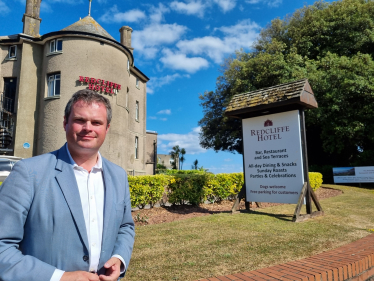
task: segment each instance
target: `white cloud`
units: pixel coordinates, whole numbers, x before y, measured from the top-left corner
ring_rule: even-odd
[[[167,118],[160,118],[161,121],[167,121]]]
[[[182,148],[185,148],[187,154],[197,154],[206,152],[206,150],[201,147],[199,143],[199,135],[201,128],[197,127],[190,132],[186,134],[175,134],[171,133],[158,135],[158,148],[166,152],[171,151],[172,147],[178,145]]]
[[[49,3],[44,1],[42,2],[41,3],[41,12],[44,13],[52,13],[53,11]]]
[[[146,87],[147,94],[152,94],[150,95],[154,94],[154,89],[147,84],[147,89]]]
[[[146,18],[146,16],[144,12],[138,9],[134,9],[126,12],[120,12],[118,9],[117,5],[114,5],[114,6],[105,12],[100,18],[101,21],[108,23],[112,23],[133,22],[137,22],[142,19]]]
[[[0,0],[0,12],[3,13],[7,13],[11,10],[9,8],[4,1]]]
[[[263,3],[269,6],[270,7],[275,7],[279,6],[282,2],[282,0],[246,0],[245,2],[249,4],[254,4]]]
[[[44,13],[49,13],[53,12],[52,7],[51,9],[51,4],[58,3],[75,5],[85,3],[87,3],[82,1],[84,0],[43,0],[41,3],[41,12]],[[26,0],[13,0],[19,2],[22,4],[26,4]],[[107,1],[105,0],[98,0],[99,3],[103,3]],[[1,3],[5,1],[1,0],[0,1],[0,13],[1,11]],[[88,10],[88,6],[87,4],[87,8]]]
[[[48,0],[48,2],[55,3],[63,3],[75,5],[83,3],[83,0]]]
[[[132,45],[138,52],[142,53],[145,57],[150,59],[155,57],[161,45],[171,44],[179,40],[182,35],[187,31],[187,27],[175,23],[173,24],[152,24],[147,26],[142,30],[139,31],[135,30],[132,36]]]
[[[282,5],[282,0],[269,0],[268,2],[268,6],[273,7],[278,7],[281,3]]]
[[[163,114],[170,115],[171,114],[171,110],[169,109],[164,109],[166,110],[162,110],[158,112],[156,113],[158,114]]]
[[[187,3],[176,1],[174,1],[170,3],[171,10],[172,9],[180,13],[186,14],[189,15],[196,15],[199,17],[203,17],[205,12],[206,4],[204,4],[200,1],[190,1]]]
[[[224,159],[225,162],[230,162],[234,159],[226,158],[228,159]]]
[[[222,165],[219,167],[213,166],[207,167],[203,167],[207,169],[208,169],[209,172],[212,172],[216,174],[219,173],[234,173],[243,172],[243,166],[241,165],[234,164],[230,165]]]
[[[156,89],[168,84],[172,83],[174,81],[179,78],[190,78],[190,75],[187,74],[183,75],[176,73],[172,75],[168,75],[161,77],[151,77],[150,81],[147,84],[147,93],[149,94],[153,94]]]
[[[225,14],[228,11],[232,10],[236,5],[236,0],[213,0],[222,10]]]
[[[225,41],[217,37],[209,36],[199,38],[195,38],[191,40],[187,40],[179,41],[177,45],[181,52],[189,54],[198,55],[206,55],[212,59],[217,63],[220,63],[223,59],[224,55],[228,53],[232,53],[232,49],[230,45],[225,45]]]
[[[138,48],[137,51],[143,55],[146,59],[151,59],[155,58],[158,52],[159,52],[159,48],[157,47],[149,47],[143,46],[142,48]],[[134,43],[133,46],[134,48]]]
[[[191,58],[186,56],[186,54],[182,53],[175,53],[168,49],[164,49],[163,52],[163,56],[160,60],[165,66],[166,67],[176,70],[182,70],[190,73],[194,73],[201,69],[206,68],[209,66],[209,62],[205,59],[201,57],[193,57]]]
[[[222,31],[223,33],[227,35],[231,35],[235,37],[237,37],[244,33],[245,37],[249,34],[252,34],[254,30],[255,31],[260,29],[260,26],[254,22],[252,22],[248,19],[239,22],[235,25],[231,26],[216,28],[214,29],[217,30]]]
[[[152,6],[151,7],[149,10],[150,14],[150,20],[155,23],[159,23],[164,20],[164,14],[170,12],[170,9],[165,6],[161,3],[159,3],[158,7]]]
[[[157,120],[157,117],[153,116],[149,116],[148,118],[152,120]]]
[[[206,55],[216,63],[221,63],[226,55],[232,54],[236,50],[243,48],[249,48],[257,37],[260,29],[260,26],[249,20],[244,20],[233,26],[215,28],[215,31],[221,31],[225,37],[221,38],[214,36],[208,36],[197,38],[190,40],[183,40],[178,42],[177,46],[181,52],[185,54],[202,55]]]

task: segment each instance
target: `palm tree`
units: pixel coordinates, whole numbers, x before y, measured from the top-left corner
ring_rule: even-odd
[[[181,156],[180,159],[180,169],[182,170],[183,163],[185,160],[184,154],[185,156],[186,152],[186,151],[183,147],[180,151]]]
[[[192,169],[198,170],[198,160],[197,159],[193,162]]]
[[[172,151],[169,152],[169,154],[174,161],[172,164],[173,165],[173,169],[177,169],[180,167],[177,167],[177,162],[179,162],[179,155],[181,151],[179,145],[177,145],[172,148]]]

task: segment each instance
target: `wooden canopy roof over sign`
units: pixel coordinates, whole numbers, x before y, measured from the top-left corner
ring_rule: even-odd
[[[300,80],[287,83],[250,92],[235,95],[231,100],[225,111],[225,115],[229,117],[240,118],[247,118],[262,115],[297,109],[306,108],[317,108],[318,105],[310,85],[307,79]]]

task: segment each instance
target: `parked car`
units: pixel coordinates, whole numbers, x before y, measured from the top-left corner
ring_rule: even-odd
[[[10,173],[13,167],[16,162],[22,159],[21,157],[10,156],[6,156],[0,155],[0,182],[3,182],[5,179]]]

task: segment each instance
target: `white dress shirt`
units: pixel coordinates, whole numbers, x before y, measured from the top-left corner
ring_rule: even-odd
[[[102,170],[102,158],[99,152],[98,155],[98,160],[94,167],[89,172],[75,163],[71,156],[66,143],[66,148],[72,165],[77,183],[81,201],[89,245],[89,272],[97,272],[99,263],[102,241],[103,225],[104,203],[104,184]],[[64,271],[56,269],[50,280],[51,281],[60,281]],[[121,273],[125,271],[126,266],[122,257],[118,255],[114,255],[113,257],[117,257],[121,260],[124,267],[121,266]]]

